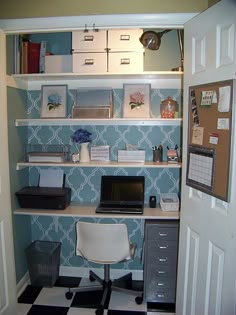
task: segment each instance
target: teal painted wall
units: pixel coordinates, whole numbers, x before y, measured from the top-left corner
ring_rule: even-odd
[[[71,139],[73,132],[80,127],[85,128],[92,132],[92,144],[103,144],[110,145],[111,149],[111,160],[117,160],[117,150],[125,148],[126,143],[130,143],[146,150],[146,160],[152,161],[152,146],[162,143],[164,150],[164,157],[166,152],[166,146],[172,147],[176,144],[180,145],[181,129],[179,126],[113,126],[108,124],[104,126],[56,126],[24,127],[28,133],[28,143],[33,144],[69,144],[71,147],[71,153],[76,152],[80,149],[74,145]],[[149,196],[156,195],[158,202],[160,193],[167,192],[172,192],[179,193],[180,181],[180,169],[156,168],[149,169],[140,167],[134,168],[102,168],[104,167],[88,168],[73,167],[64,169],[66,177],[65,186],[72,188],[72,200],[81,204],[93,203],[94,207],[98,204],[100,193],[100,180],[102,175],[145,175],[145,203],[148,204]],[[62,241],[61,260],[61,265],[66,266],[73,266],[88,267],[88,263],[81,259],[75,256],[75,224],[79,218],[71,217],[62,217],[32,216],[31,220],[32,238],[34,240]],[[140,260],[142,249],[144,220],[136,219],[127,219],[125,218],[108,220],[116,223],[125,222],[128,226],[132,242],[137,243],[137,254],[134,261],[113,266],[113,268],[137,269],[142,269],[142,264]],[[181,108],[181,91],[174,89],[151,89],[151,111],[153,116],[159,116],[161,98],[171,96],[179,102]],[[40,109],[41,91],[28,91],[28,113],[30,118],[38,118],[40,115]],[[114,111],[117,117],[122,117],[123,89],[114,89]],[[37,185],[39,177],[39,167],[29,167],[29,181],[30,185]],[[76,96],[76,90],[68,90],[68,98],[67,117],[71,117],[71,111],[73,102]],[[91,221],[96,222],[106,222],[108,221],[95,216]]]
[[[15,192],[29,183],[28,169],[26,169],[16,172],[16,165],[17,161],[21,160],[24,155],[24,145],[27,141],[27,131],[23,128],[17,129],[15,126],[15,118],[25,118],[27,110],[27,92],[23,90],[8,87],[7,91],[8,107],[8,127],[9,149],[10,182],[11,188],[11,201],[13,210],[18,207],[18,204],[15,196]],[[31,232],[31,221],[29,216],[17,216],[13,215],[14,250],[15,255],[16,277],[17,282],[23,277],[27,269],[27,267],[24,250],[31,241],[32,237]]]

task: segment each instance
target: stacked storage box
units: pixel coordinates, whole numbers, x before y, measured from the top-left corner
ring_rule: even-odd
[[[142,29],[125,30],[119,29],[117,30],[102,30],[96,31],[92,30],[82,31],[76,31],[72,32],[72,56],[73,72],[78,73],[139,73],[143,72],[143,48],[139,40],[139,39],[142,34]]]

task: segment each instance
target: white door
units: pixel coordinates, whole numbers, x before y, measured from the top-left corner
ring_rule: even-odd
[[[233,136],[231,148],[231,169],[229,177],[230,183],[230,199],[228,203],[222,201],[186,185],[187,145],[188,123],[188,112],[189,86],[231,79],[236,79],[236,0],[222,0],[212,7],[195,17],[185,25],[184,110],[182,194],[179,253],[176,313],[178,315],[236,315],[236,179],[236,133],[235,129],[236,123],[236,114],[233,112]],[[235,101],[236,91],[234,91],[233,107],[235,111]]]
[[[0,315],[12,315],[16,314],[16,289],[15,270],[15,266],[13,250],[12,217],[10,198],[9,171],[9,167],[7,127],[6,89],[5,73],[6,61],[5,35],[0,29],[0,141],[1,145],[0,152]]]

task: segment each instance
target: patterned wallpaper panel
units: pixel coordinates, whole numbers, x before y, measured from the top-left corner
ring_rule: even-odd
[[[39,216],[32,216],[31,222],[32,226],[32,240],[41,240],[58,241],[62,242],[60,263],[62,266],[85,267],[90,268],[94,266],[98,267],[99,266],[86,261],[79,257],[75,256],[76,236],[75,225],[79,218],[71,217],[61,217]],[[111,266],[118,269],[137,270],[142,270],[143,267],[142,262],[143,239],[144,233],[144,220],[136,219],[112,219],[86,218],[81,220],[89,222],[104,223],[124,223],[128,226],[129,237],[131,241],[137,244],[136,254],[134,259],[126,262]]]
[[[150,117],[160,117],[160,103],[164,100],[170,95],[179,105],[179,115],[181,118],[182,108],[182,89],[151,89],[150,98]],[[41,109],[41,91],[35,90],[31,90],[27,92],[28,96],[28,114],[29,118],[39,118]],[[113,116],[117,118],[122,117],[123,95],[123,89],[113,89],[114,107],[114,112]],[[76,89],[69,89],[67,97],[67,117],[70,118],[71,116],[72,106],[74,102],[76,102]]]
[[[48,126],[28,127],[28,144],[70,144],[72,153],[79,151],[79,146],[74,144],[71,139],[73,132],[80,127],[86,129],[92,133],[92,144],[99,145],[105,144],[110,146],[110,160],[117,160],[117,153],[118,149],[124,149],[126,144],[132,144],[137,146],[138,148],[146,150],[146,161],[152,161],[152,146],[162,144],[164,149],[164,160],[166,155],[166,146],[174,147],[176,144],[181,147],[181,127],[177,126],[115,126],[107,124],[103,126]],[[141,175],[145,176],[145,203],[148,204],[150,195],[156,195],[158,203],[161,192],[174,192],[179,193],[181,169],[155,168],[108,168],[98,167],[94,168],[90,167],[82,168],[76,166],[69,168],[64,168],[66,179],[65,186],[72,188],[72,201],[83,204],[92,203],[95,205],[98,203],[100,194],[100,181],[102,175]],[[67,217],[32,216],[31,224],[32,226],[32,239],[62,241],[61,261],[61,265],[68,266],[79,266],[86,267],[90,265],[87,262],[75,256],[75,223],[79,218]],[[142,269],[141,255],[143,242],[144,220],[136,219],[124,219],[115,219],[109,220],[116,223],[125,222],[128,226],[131,240],[137,243],[137,254],[135,260],[114,267],[128,269]],[[158,117],[160,114],[160,105],[161,101],[171,95],[181,105],[181,91],[168,89],[158,90],[151,90],[151,117]],[[28,114],[29,118],[36,118],[40,117],[41,98],[41,91],[28,91]],[[114,117],[122,117],[123,90],[114,90]],[[29,185],[38,185],[39,171],[39,167],[29,167]],[[76,90],[69,90],[68,95],[67,117],[71,117],[71,108],[76,96]],[[108,220],[95,218],[90,220],[96,222],[103,222]]]

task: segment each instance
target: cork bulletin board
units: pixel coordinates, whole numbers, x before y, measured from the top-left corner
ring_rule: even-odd
[[[188,185],[225,201],[228,201],[229,197],[228,187],[229,183],[230,152],[231,140],[232,108],[233,80],[225,81],[189,87],[189,123],[188,146],[187,168],[186,183]]]

